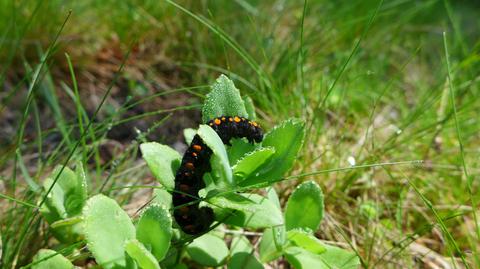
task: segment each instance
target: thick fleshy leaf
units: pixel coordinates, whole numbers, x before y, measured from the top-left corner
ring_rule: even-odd
[[[157,204],[152,204],[144,210],[136,226],[136,237],[141,242],[150,250],[158,261],[161,261],[165,256],[170,246],[170,242],[172,237],[172,220],[168,209]]]
[[[357,255],[353,252],[333,246],[331,246],[324,244],[326,251],[320,255],[322,259],[327,266],[324,268],[354,269],[358,268],[361,264],[359,259]]]
[[[241,252],[245,252],[249,253],[253,251],[253,247],[248,239],[243,235],[235,235],[232,240],[230,246],[230,250],[231,256],[232,256],[237,253]]]
[[[131,239],[125,242],[125,250],[131,258],[133,258],[141,269],[160,269],[160,267],[157,261],[153,255],[148,251],[142,243],[135,239]]]
[[[160,264],[161,268],[174,268],[176,264],[178,264],[179,259],[180,261],[180,256],[182,255],[183,251],[181,252],[179,252],[180,249],[173,246],[171,246],[166,255],[164,259],[162,260]],[[174,230],[175,233],[178,232],[178,236],[176,235],[175,234],[175,238],[179,238],[180,237],[180,233],[178,230]]]
[[[53,222],[50,226],[51,231],[55,237],[57,239],[62,242],[67,243],[77,242],[83,239],[84,235],[83,234],[83,218],[82,215],[64,219]]]
[[[262,143],[262,147],[271,147],[275,149],[275,152],[266,164],[261,167],[257,172],[244,180],[239,184],[242,186],[262,185],[274,182],[279,181],[285,173],[291,169],[298,153],[303,143],[305,133],[304,126],[304,122],[296,119],[290,119],[266,134]]]
[[[248,118],[248,115],[246,111],[244,102],[240,95],[239,90],[235,86],[233,82],[228,77],[224,75],[220,75],[220,76],[211,87],[211,91],[206,97],[204,105],[202,111],[202,119],[204,123],[205,123],[212,119],[223,115],[238,116]]]
[[[279,198],[277,193],[274,187],[272,186],[266,188],[266,191],[268,199],[278,208],[281,209],[281,206]]]
[[[336,247],[330,246],[323,244],[325,251],[320,254],[316,254],[309,251],[303,248],[295,246],[290,246],[285,249],[285,256],[290,264],[292,264],[295,268],[300,269],[306,268],[307,269],[311,268],[328,269],[334,268],[345,269],[357,269],[360,265],[360,261],[356,255],[357,254]]]
[[[241,227],[258,228],[263,228],[283,225],[283,218],[281,212],[271,201],[264,197],[257,194],[243,194],[229,193],[222,196],[215,196],[209,199],[209,202],[214,205],[213,210],[214,208],[216,220],[229,224]]]
[[[185,139],[186,144],[189,146],[194,137],[197,132],[195,129],[189,128],[187,128],[183,130],[183,134]]]
[[[282,249],[278,249],[276,246],[275,239],[274,241],[275,231],[271,228],[267,228],[269,229],[265,229],[262,237],[260,242],[259,249],[260,258],[262,262],[269,262],[278,258],[279,257],[283,254]]]
[[[205,188],[200,190],[199,192],[199,196],[203,198],[203,197],[207,196],[205,194],[211,191],[216,192],[217,192],[218,188],[215,183],[211,174],[212,173],[205,173],[203,177],[203,179],[205,183]]]
[[[225,263],[229,253],[229,251],[223,239],[211,234],[206,234],[196,239],[187,247],[187,251],[191,258],[198,263],[205,266],[212,266],[214,267],[223,265]]]
[[[284,245],[286,242],[286,230],[285,225],[281,225],[281,226],[272,227],[273,231],[275,247],[280,251],[282,250]],[[267,196],[270,201],[281,211],[281,207],[279,199],[277,194],[273,186],[267,188]]]
[[[164,206],[169,209],[172,207],[172,195],[167,190],[163,189],[155,188],[152,195],[153,197],[152,203],[156,203],[160,205]]]
[[[253,253],[245,252],[240,252],[235,254],[231,257],[231,258],[228,264],[228,269],[261,269],[265,268],[263,266],[258,260]]]
[[[62,188],[58,185],[54,185],[47,198],[44,203],[40,209],[41,214],[45,218],[48,223],[52,223],[54,222],[68,217],[67,212],[64,205],[65,198],[65,194]],[[44,181],[43,186],[46,192],[52,186],[53,182],[53,178],[46,178]]]
[[[83,210],[85,235],[88,248],[92,253],[97,263],[106,269],[115,268],[125,268],[127,263],[124,246],[126,241],[135,238],[135,228],[126,212],[115,202],[117,201],[100,194],[90,198]]]
[[[69,211],[69,215],[72,216],[80,214],[88,198],[88,191],[87,176],[84,168],[82,162],[77,162],[75,172],[77,181],[77,185],[73,194],[73,197],[67,199],[67,210]]]
[[[238,184],[240,182],[244,179],[249,177],[253,173],[267,161],[268,161],[275,152],[274,148],[260,148],[247,154],[235,164],[232,168],[234,177],[234,181]]]
[[[255,110],[252,99],[249,96],[245,95],[242,98],[244,102],[246,111],[248,115],[248,118],[253,121],[254,120],[256,120],[256,115]]]
[[[244,139],[232,139],[231,142],[232,146],[228,147],[227,149],[229,160],[231,166],[235,165],[236,163],[248,153],[254,150],[259,145],[257,144],[253,144],[248,142]]]
[[[318,184],[313,181],[308,181],[299,185],[288,199],[285,211],[285,221],[287,230],[295,228],[307,228],[316,231],[323,217],[324,205],[323,194]]]
[[[298,229],[294,229],[287,232],[287,237],[289,241],[289,243],[295,246],[297,246],[309,251],[315,254],[320,254],[325,252],[326,248],[324,247],[322,242],[313,235],[310,233],[303,230]]]
[[[299,269],[312,269],[310,268],[322,269],[341,268],[335,266],[331,267],[327,267],[325,263],[320,256],[320,255],[312,253],[300,247],[293,246],[285,249],[285,256],[287,260],[294,268]]]
[[[179,153],[173,149],[168,146],[164,145],[154,142],[150,142],[146,143],[142,143],[140,147],[143,157],[155,178],[165,187],[170,190],[174,188],[174,184],[175,174],[180,165],[181,161],[181,157]]]
[[[207,125],[200,125],[197,133],[209,148],[212,150],[213,154],[211,160],[212,170],[211,174],[215,183],[219,188],[223,188],[227,186],[231,186],[233,183],[232,176],[232,172],[226,151],[222,141],[215,131]]]
[[[78,184],[76,173],[66,166],[62,171],[62,166],[57,166],[52,173],[50,177],[53,181],[58,175],[58,178],[55,186],[60,186],[65,193],[69,193],[73,191],[77,188],[77,182]]]
[[[33,262],[39,262],[31,266],[32,269],[71,269],[75,266],[66,258],[62,255],[53,250],[47,249],[40,249],[33,259]]]
[[[62,170],[62,166],[57,166],[52,173],[50,177],[46,178],[44,182],[44,190],[48,191],[52,185],[53,187],[47,198],[46,202],[41,210],[40,210],[49,223],[71,216],[74,216],[80,213],[85,201],[84,191],[86,187],[82,185],[81,179],[77,179],[77,175],[70,168],[66,167]],[[54,186],[53,184],[57,176],[58,178]]]

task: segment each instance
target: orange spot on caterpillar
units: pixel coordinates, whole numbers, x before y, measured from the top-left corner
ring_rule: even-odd
[[[233,118],[231,117],[228,118],[229,122],[233,122]]]
[[[214,122],[216,125],[220,125],[221,124],[221,120],[217,118],[217,119],[214,120]]]
[[[241,119],[239,117],[235,116],[234,119],[235,122],[237,123],[241,121]]]
[[[203,148],[199,145],[194,145],[192,146],[195,151],[200,152],[202,149]]]
[[[225,122],[226,118],[224,117],[222,117],[221,120]]]
[[[252,123],[252,124],[254,127],[258,127],[258,122],[257,124],[254,120]]]
[[[193,157],[197,157],[197,153],[193,152],[192,155]]]
[[[191,187],[186,184],[181,184],[180,183],[179,188],[182,192],[187,192],[190,188]]]
[[[189,162],[185,164],[185,167],[189,169],[190,170],[194,170],[195,167],[194,167],[193,163]]]
[[[242,117],[241,120],[243,121],[247,120],[246,119]]]
[[[210,126],[214,126],[213,125],[212,121],[211,123],[209,123]]]
[[[193,225],[185,225],[183,229],[188,232],[190,233],[194,233],[195,231],[195,226]]]

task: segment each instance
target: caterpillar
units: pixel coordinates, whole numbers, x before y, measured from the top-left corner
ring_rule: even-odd
[[[172,197],[174,208],[174,217],[177,223],[184,232],[188,234],[195,235],[207,231],[214,219],[214,214],[212,209],[208,207],[199,207],[199,200],[198,191],[206,186],[203,180],[203,174],[211,171],[210,158],[212,154],[212,150],[206,145],[198,135],[195,135],[192,140],[182,159],[181,165],[176,173],[175,180],[175,188]],[[224,144],[231,145],[229,141],[233,138],[246,138],[250,143],[261,142],[263,138],[263,132],[258,123],[239,116],[221,116],[206,122],[218,135]]]

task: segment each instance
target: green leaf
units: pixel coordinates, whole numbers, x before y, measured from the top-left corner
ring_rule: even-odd
[[[263,265],[259,262],[253,253],[245,252],[241,252],[234,254],[231,258],[228,264],[228,269],[263,269]]]
[[[83,165],[81,162],[77,162],[76,167],[75,174],[76,172],[77,182],[76,195],[81,202],[80,210],[77,212],[80,214],[88,198],[88,189],[87,176]]]
[[[141,242],[151,251],[158,261],[161,261],[165,256],[170,246],[170,241],[172,237],[172,220],[170,214],[167,209],[157,204],[152,204],[144,210],[136,226],[136,237]]]
[[[241,227],[258,228],[262,228],[283,225],[283,219],[281,211],[270,201],[266,198],[257,194],[243,194],[230,193],[221,196],[217,195],[209,199],[209,202],[215,206],[213,208],[215,212],[216,220],[229,224]]]
[[[313,181],[309,181],[299,184],[288,200],[285,211],[285,221],[287,230],[295,228],[310,228],[313,232],[317,230],[323,217],[324,205],[323,194],[319,186]]]
[[[275,245],[275,246],[280,252],[283,248],[283,246],[286,242],[286,230],[285,225],[280,225],[282,226],[272,227],[274,236],[273,238]],[[274,188],[270,186],[267,190],[267,196],[270,201],[281,211],[281,207],[279,199],[277,194]]]
[[[284,174],[291,169],[299,151],[302,145],[305,134],[304,126],[304,122],[296,119],[291,119],[278,126],[273,129],[265,135],[262,145],[264,147],[271,147],[275,149],[275,152],[268,162],[264,165],[255,173],[240,183],[240,186],[250,186],[258,184],[265,184],[271,182],[275,182],[281,179]]]
[[[165,257],[161,262],[160,264],[162,268],[174,268],[180,259],[180,257],[184,251],[180,248],[177,248],[173,246],[171,246],[167,253]],[[178,231],[178,236],[174,236],[177,238],[181,237],[179,236],[180,232],[177,230],[175,231]],[[179,250],[181,250],[183,251],[182,252],[179,252]]]
[[[194,129],[191,128],[187,128],[183,130],[183,134],[185,139],[186,144],[189,145],[190,145],[191,142],[197,131]]]
[[[290,246],[285,249],[285,256],[290,264],[292,264],[295,268],[300,269],[306,268],[307,269],[311,268],[328,269],[334,268],[345,269],[354,269],[359,268],[360,262],[356,254],[336,247],[330,246],[323,244],[325,251],[320,254],[316,254],[309,251],[303,248],[295,246]]]
[[[143,157],[151,171],[157,180],[165,187],[170,190],[174,188],[174,184],[175,174],[180,165],[181,161],[181,157],[179,153],[173,149],[168,146],[164,145],[154,142],[149,142],[147,143],[142,143],[140,147]]]
[[[260,148],[247,154],[235,164],[232,168],[234,176],[234,181],[237,183],[241,182],[243,179],[247,178],[255,171],[260,167],[268,160],[269,160],[276,151],[272,148]]]
[[[228,147],[227,150],[228,155],[231,166],[235,165],[236,163],[248,153],[256,149],[257,145],[250,143],[243,139],[232,139],[231,142],[232,146]]]
[[[222,141],[215,131],[207,125],[200,125],[198,130],[198,134],[208,147],[212,150],[213,154],[211,161],[212,170],[211,174],[218,188],[224,188],[233,184],[232,179],[232,172],[226,151]]]
[[[205,173],[203,177],[206,187],[205,188],[200,190],[199,192],[199,196],[201,197],[205,197],[204,193],[207,193],[211,191],[217,192],[218,191],[218,187],[215,184],[211,173]]]
[[[33,263],[36,263],[30,268],[35,269],[71,269],[75,266],[66,258],[62,255],[53,250],[47,249],[40,249],[33,259]]]
[[[205,266],[214,266],[212,267],[220,266],[224,264],[228,256],[229,252],[224,240],[214,235],[206,234],[196,239],[187,247],[187,251],[191,258],[198,263]]]
[[[235,253],[245,252],[249,253],[253,251],[253,246],[251,245],[249,240],[243,235],[235,235],[232,240],[230,246],[230,253],[232,257]]]
[[[41,214],[46,220],[50,224],[56,221],[67,217],[67,213],[64,204],[65,194],[62,188],[58,185],[54,185],[45,202],[40,209]],[[53,179],[49,177],[44,180],[43,186],[46,192],[53,183]]]
[[[271,186],[267,188],[266,191],[268,199],[277,206],[277,208],[281,209],[281,206],[279,198],[277,193],[274,187],[272,186]]]
[[[77,216],[75,217],[74,217],[57,221],[51,224],[51,228],[59,228],[65,226],[71,226],[82,222],[83,218],[82,216]]]
[[[125,268],[127,264],[124,247],[126,241],[135,238],[135,228],[126,212],[113,200],[103,195],[99,194],[92,197],[88,200],[86,205],[83,210],[85,227],[84,225],[86,239],[88,248],[92,253],[97,263],[106,269],[113,268]]]
[[[76,216],[69,218],[63,219],[53,222],[50,226],[52,232],[56,239],[62,242],[67,243],[77,242],[83,239],[83,216]]]
[[[274,240],[275,233],[274,229],[270,228],[266,229],[265,229],[262,237],[260,243],[259,248],[260,260],[265,263],[274,260],[278,258],[283,254],[282,249],[278,249]]]
[[[326,248],[324,247],[322,242],[313,235],[312,234],[302,230],[298,229],[294,229],[287,232],[287,237],[290,243],[295,246],[302,247],[302,248],[311,252],[315,254],[320,254],[325,252]]]
[[[233,82],[228,77],[224,75],[220,75],[220,76],[211,87],[211,93],[207,94],[205,102],[202,111],[202,119],[204,123],[205,123],[212,119],[223,115],[236,116],[248,118],[248,115],[246,111],[244,102],[241,97],[239,91],[235,86]]]
[[[179,264],[178,264],[171,268],[174,269],[186,269],[190,268],[186,265],[181,263]]]
[[[77,164],[77,173],[73,172],[70,168],[65,167],[60,175],[59,174],[63,166],[57,166],[49,177],[44,180],[44,189],[45,191],[49,190],[58,175],[58,178],[56,183],[49,194],[44,205],[40,209],[41,214],[50,224],[56,221],[70,217],[73,217],[81,213],[81,211],[85,203],[87,196],[87,189],[86,176],[81,165],[82,164]]]
[[[349,251],[333,246],[328,246],[330,245],[322,244],[326,249],[326,251],[320,255],[322,259],[327,266],[324,268],[354,269],[358,268],[361,264],[359,259],[357,255],[353,252]]]
[[[131,239],[125,242],[125,250],[128,254],[128,255],[134,259],[141,269],[160,269],[160,267],[157,261],[153,255],[148,251],[142,243],[135,239]]]
[[[126,250],[125,249],[126,262],[126,264],[125,269],[139,269],[139,267],[137,263],[134,259],[134,258],[129,255],[128,254]],[[124,247],[125,248],[125,244]]]
[[[63,193],[69,193],[74,191],[77,187],[78,182],[77,179],[77,175],[70,169],[71,168],[65,167],[62,172],[62,166],[57,166],[52,173],[50,177],[53,181],[58,175],[58,178],[55,186],[54,187],[58,186],[59,187],[65,192]]]
[[[255,110],[252,99],[247,95],[244,95],[242,98],[244,102],[246,111],[248,115],[250,120],[256,120],[256,115]]]
[[[160,205],[164,206],[168,209],[170,209],[172,206],[172,195],[167,190],[163,189],[155,188],[153,191],[153,198],[152,203],[156,203]]]
[[[335,266],[328,267],[319,255],[310,252],[302,248],[293,246],[285,249],[285,256],[287,260],[294,268],[299,269],[309,269],[313,268],[320,269],[340,268]]]

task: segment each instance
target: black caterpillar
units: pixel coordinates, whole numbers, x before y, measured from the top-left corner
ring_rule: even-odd
[[[194,235],[202,233],[208,230],[214,219],[214,214],[212,209],[208,207],[199,207],[199,200],[198,191],[206,186],[203,180],[203,175],[207,172],[211,171],[210,159],[212,152],[199,136],[195,135],[190,145],[183,156],[181,165],[176,174],[175,181],[175,190],[173,194],[174,216],[177,223],[185,233]],[[214,129],[221,139],[224,144],[230,145],[230,138],[246,138],[250,143],[257,142],[261,142],[263,138],[263,132],[259,125],[255,122],[242,117],[234,116],[222,116],[211,120],[207,124]]]

